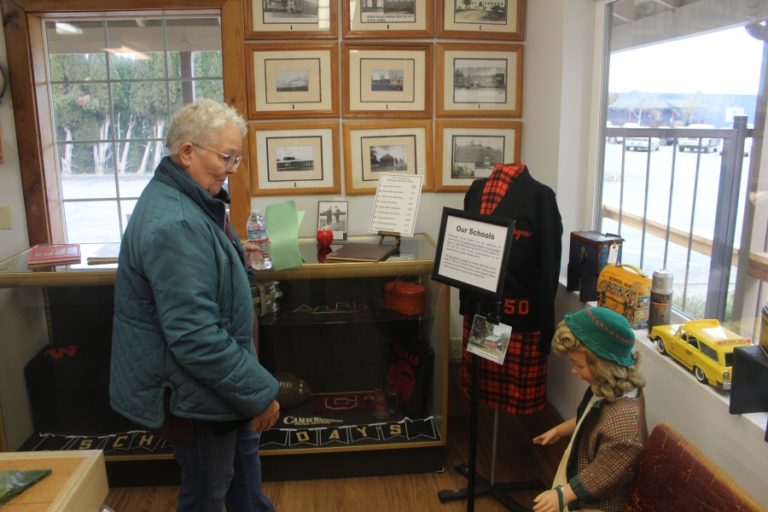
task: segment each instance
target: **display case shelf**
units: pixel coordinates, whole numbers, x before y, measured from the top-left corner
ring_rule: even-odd
[[[270,371],[293,374],[306,382],[314,394],[302,403],[282,408],[281,422],[262,438],[265,478],[312,478],[335,475],[441,470],[447,434],[448,309],[449,288],[430,280],[435,243],[426,234],[402,239],[399,254],[389,262],[323,263],[317,260],[317,242],[302,238],[299,245],[305,263],[300,267],[279,271],[256,271],[252,277],[254,286],[275,281],[280,290],[275,312],[259,317],[259,358]],[[112,485],[173,483],[176,472],[168,443],[120,418],[108,407],[107,374],[116,265],[87,265],[87,257],[101,249],[101,244],[81,244],[82,263],[30,269],[26,264],[26,251],[0,263],[0,288],[39,290],[39,315],[47,325],[46,338],[33,343],[6,333],[0,335],[0,354],[26,342],[26,359],[15,362],[13,389],[24,390],[22,399],[0,390],[0,408],[3,412],[0,436],[9,450],[103,448]],[[67,359],[75,344],[83,366],[71,366],[67,386],[50,383],[29,387],[24,369],[47,348]],[[424,287],[424,313],[408,315],[384,308],[384,285],[391,280],[418,282]],[[385,413],[373,409],[377,390],[397,396]],[[378,243],[378,236],[350,237],[349,242]],[[423,367],[408,370],[405,362],[414,363],[414,354],[422,356]],[[38,375],[54,378],[55,373],[40,366]]]

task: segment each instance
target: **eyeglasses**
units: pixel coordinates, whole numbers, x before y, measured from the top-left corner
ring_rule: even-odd
[[[225,169],[228,170],[236,169],[242,161],[242,155],[227,154],[221,153],[217,151],[207,147],[199,144],[195,142],[190,143],[194,146],[200,148],[215,154],[225,163]]]

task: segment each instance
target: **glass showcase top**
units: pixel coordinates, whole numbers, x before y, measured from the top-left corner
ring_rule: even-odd
[[[392,237],[381,238],[377,235],[354,235],[343,241],[336,241],[329,247],[321,248],[314,238],[299,238],[299,247],[303,264],[294,268],[282,270],[256,271],[255,280],[299,279],[401,275],[431,273],[435,251],[435,242],[426,234],[415,234],[414,237],[401,237],[399,250],[382,262],[353,262],[327,261],[327,254],[345,245],[354,243],[396,245],[396,240]],[[29,265],[28,259],[31,248],[0,262],[0,287],[69,286],[107,285],[114,283],[119,243],[81,243],[80,247],[81,257],[79,262],[44,265]]]

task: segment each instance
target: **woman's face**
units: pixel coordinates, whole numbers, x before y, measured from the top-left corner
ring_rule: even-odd
[[[184,156],[182,162],[191,178],[214,196],[218,195],[229,176],[237,172],[242,146],[242,139],[239,131],[234,125],[226,125],[219,133],[218,142],[207,145],[187,142],[182,149]]]
[[[571,372],[589,384],[593,384],[595,381],[595,376],[587,360],[587,354],[582,350],[575,350],[568,352],[567,356],[571,364]]]

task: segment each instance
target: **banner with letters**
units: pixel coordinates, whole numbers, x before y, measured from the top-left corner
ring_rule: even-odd
[[[417,419],[405,418],[395,421],[388,421],[366,424],[346,424],[342,420],[313,416],[302,417],[294,416],[281,417],[282,427],[272,429],[262,434],[261,450],[276,450],[298,448],[318,448],[357,445],[374,445],[378,444],[420,442],[438,440],[440,435],[433,416]],[[66,435],[51,433],[34,433],[21,447],[21,451],[64,450],[103,450],[106,456],[159,454],[172,453],[170,444],[152,432],[139,430],[103,435]]]

